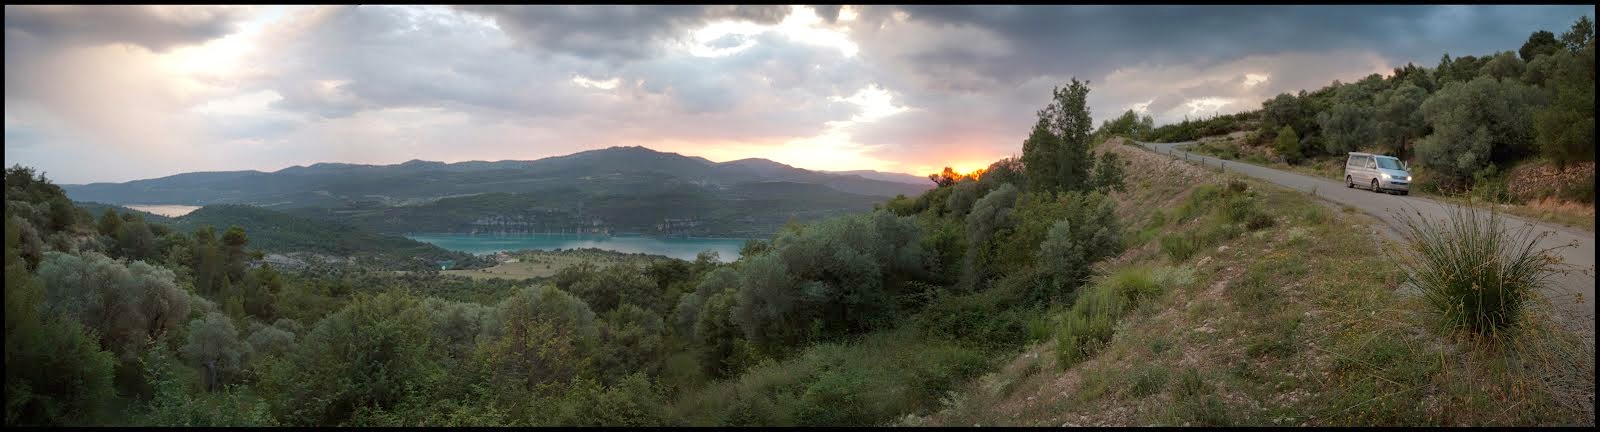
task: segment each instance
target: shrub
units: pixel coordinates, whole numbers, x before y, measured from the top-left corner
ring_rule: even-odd
[[[1147,363],[1134,368],[1128,377],[1128,391],[1134,397],[1143,397],[1155,394],[1161,391],[1169,379],[1169,374],[1167,370],[1159,366],[1153,365]]]
[[[1113,337],[1114,311],[1122,307],[1117,297],[1108,290],[1097,289],[1080,298],[1078,304],[1064,317],[1061,330],[1057,335],[1057,353],[1059,364],[1063,368],[1071,366],[1083,361],[1099,351]]]
[[[1160,238],[1160,245],[1162,250],[1175,261],[1181,261],[1186,260],[1199,250],[1201,246],[1193,235],[1181,233],[1172,233],[1164,235]]]
[[[1026,308],[1017,307],[1024,302],[1026,292],[1036,281],[1017,277],[1014,282],[1006,283],[1008,278],[994,288],[973,294],[948,296],[938,299],[914,318],[914,325],[927,337],[937,340],[951,341],[963,345],[981,349],[992,350],[1018,346],[1025,342],[1029,317]]]
[[[1294,132],[1294,126],[1287,125],[1283,125],[1282,130],[1278,130],[1278,138],[1272,141],[1272,149],[1277,150],[1278,154],[1284,161],[1292,164],[1301,162],[1301,150],[1299,150],[1299,134]]]
[[[825,343],[808,347],[801,355],[782,361],[766,361],[734,379],[717,383],[681,397],[674,409],[685,414],[687,423],[693,425],[801,425],[870,426],[882,424],[906,413],[936,408],[942,396],[981,373],[987,366],[986,356],[979,352],[944,344],[928,343],[903,332],[889,332],[867,337],[850,344]]]
[[[1222,202],[1222,214],[1225,221],[1234,224],[1242,224],[1249,230],[1257,230],[1272,226],[1275,222],[1271,216],[1263,212],[1257,205],[1254,197],[1247,194],[1232,194]]]
[[[1446,219],[1436,222],[1425,219],[1420,213],[1400,215],[1409,250],[1399,260],[1409,282],[1421,290],[1429,305],[1440,314],[1446,328],[1463,329],[1486,335],[1514,326],[1522,318],[1528,300],[1557,270],[1558,260],[1553,252],[1556,248],[1541,248],[1537,242],[1547,234],[1531,235],[1534,225],[1525,225],[1519,230],[1508,229],[1498,212],[1486,212],[1457,206],[1451,208]]]
[[[1090,274],[1090,266],[1101,260],[1118,254],[1122,251],[1120,223],[1116,220],[1111,203],[1100,194],[1081,195],[1069,192],[1063,199],[1068,211],[1066,216],[1052,224],[1036,254],[1039,268],[1044,269],[1050,280],[1052,294],[1056,295],[1073,292]]]
[[[1474,180],[1472,191],[1472,195],[1479,199],[1493,203],[1507,204],[1515,202],[1515,197],[1513,197],[1504,178],[1498,174],[1496,167],[1492,165],[1473,174]]]

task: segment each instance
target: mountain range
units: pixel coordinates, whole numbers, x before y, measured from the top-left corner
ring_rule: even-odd
[[[475,161],[452,163],[415,160],[393,165],[326,163],[291,167],[272,172],[254,171],[199,172],[121,183],[98,183],[62,186],[74,200],[121,204],[163,204],[200,205],[224,203],[249,204],[268,207],[304,207],[337,205],[345,202],[377,200],[395,205],[413,204],[448,197],[488,193],[527,193],[572,188],[593,192],[632,187],[653,187],[638,182],[688,184],[725,188],[742,183],[772,181],[818,184],[840,192],[889,198],[898,194],[914,195],[931,188],[932,183],[911,175],[870,171],[827,172],[807,170],[764,159],[744,159],[719,163],[706,159],[636,147],[615,147],[529,161]]]
[[[916,196],[934,185],[910,175],[867,171],[831,172],[807,170],[764,159],[743,159],[718,163],[702,158],[635,147],[613,147],[530,161],[465,162],[449,163],[416,160],[390,165],[324,163],[267,171],[196,172],[129,182],[62,186],[74,201],[114,204],[189,205],[244,204],[311,218],[327,220],[385,233],[450,232],[565,232],[708,236],[765,236],[791,221],[804,221],[846,212],[864,211],[894,195]]]

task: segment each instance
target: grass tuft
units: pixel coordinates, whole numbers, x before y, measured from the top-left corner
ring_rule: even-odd
[[[1420,290],[1433,310],[1439,314],[1445,328],[1467,330],[1483,335],[1494,335],[1515,326],[1524,316],[1526,306],[1550,277],[1562,271],[1554,248],[1541,248],[1537,243],[1545,234],[1532,235],[1534,225],[1525,225],[1520,229],[1510,229],[1498,212],[1452,206],[1445,220],[1426,220],[1420,213],[1399,215],[1409,251],[1398,259],[1407,275],[1407,281]]]

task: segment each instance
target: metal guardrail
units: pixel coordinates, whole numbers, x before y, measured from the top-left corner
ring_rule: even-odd
[[[1160,154],[1164,152],[1150,147],[1141,142],[1129,140],[1136,146],[1155,153]],[[1168,148],[1164,153],[1175,160],[1179,159],[1180,155],[1175,148]],[[1216,168],[1221,172],[1226,173],[1226,160],[1219,159]],[[1207,167],[1206,157],[1197,155],[1195,161],[1203,168]],[[1181,158],[1186,162],[1190,162],[1189,152],[1181,152]]]

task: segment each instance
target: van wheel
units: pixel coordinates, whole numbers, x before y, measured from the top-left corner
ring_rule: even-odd
[[[1371,188],[1373,192],[1377,192],[1381,193],[1382,191],[1379,187],[1379,182],[1375,179],[1373,179],[1371,184]]]
[[[1346,184],[1347,188],[1354,188],[1353,181],[1352,177],[1347,175],[1346,180]]]

